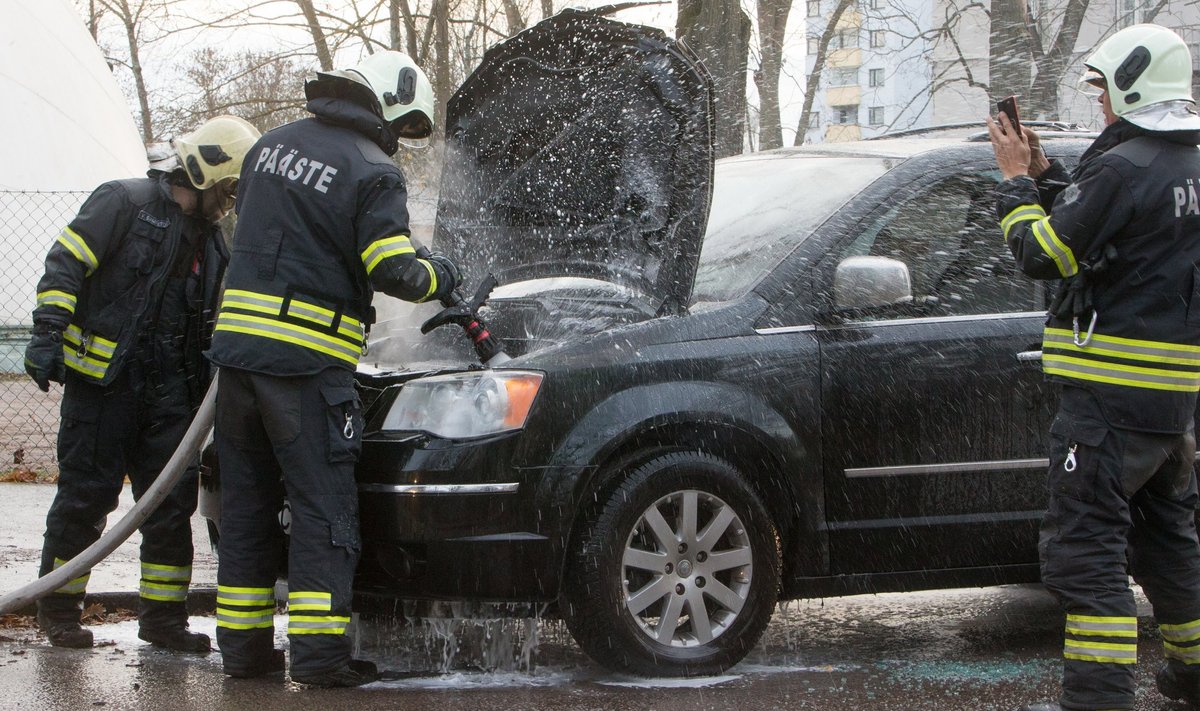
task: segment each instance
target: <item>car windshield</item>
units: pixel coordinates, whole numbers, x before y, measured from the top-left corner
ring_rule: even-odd
[[[755,160],[739,159],[717,164],[712,205],[695,281],[693,302],[730,300],[742,296],[845,203],[895,165],[893,158],[794,154],[790,156]]]

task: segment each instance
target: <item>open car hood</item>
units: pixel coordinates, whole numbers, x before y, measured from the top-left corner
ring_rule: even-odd
[[[434,245],[461,265],[471,288],[489,271],[503,284],[538,278],[571,276],[601,279],[637,290],[658,304],[658,313],[682,312],[690,296],[709,208],[713,169],[713,113],[711,79],[691,52],[656,29],[607,20],[593,13],[567,10],[489,49],[480,65],[448,102],[446,146]]]

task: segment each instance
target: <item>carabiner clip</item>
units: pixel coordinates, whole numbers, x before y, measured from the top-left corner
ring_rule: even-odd
[[[345,422],[343,430],[343,434],[346,439],[353,439],[355,432],[353,421],[353,415],[348,409],[345,413]]]
[[[87,334],[82,337],[76,352],[77,357],[81,359],[85,357],[87,353],[89,345],[92,339],[92,334]]]
[[[1080,337],[1079,316],[1073,317],[1073,341],[1076,346],[1081,348],[1086,346],[1090,343],[1098,317],[1098,313],[1093,309],[1092,317],[1087,332],[1081,342]]]
[[[1073,443],[1069,449],[1067,455],[1064,465],[1064,470],[1067,472],[1074,472],[1077,468],[1077,461],[1075,455],[1078,445],[1077,443]]]

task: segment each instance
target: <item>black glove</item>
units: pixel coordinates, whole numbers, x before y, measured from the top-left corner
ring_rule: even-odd
[[[439,301],[443,301],[452,294],[452,293],[462,281],[462,274],[456,264],[448,257],[442,253],[434,252],[425,257],[434,267],[437,277],[437,288],[431,298]]]
[[[50,382],[64,383],[65,369],[61,327],[47,324],[36,324],[33,329],[33,334],[25,351],[24,362],[25,370],[43,392],[48,392]]]

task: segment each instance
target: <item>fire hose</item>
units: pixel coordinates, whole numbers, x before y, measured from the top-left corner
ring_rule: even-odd
[[[0,614],[9,614],[26,606],[86,573],[125,541],[154,511],[169,494],[188,467],[203,444],[213,425],[218,378],[214,376],[202,402],[182,440],[160,474],[131,510],[93,544],[68,562],[44,576],[0,598]]]

